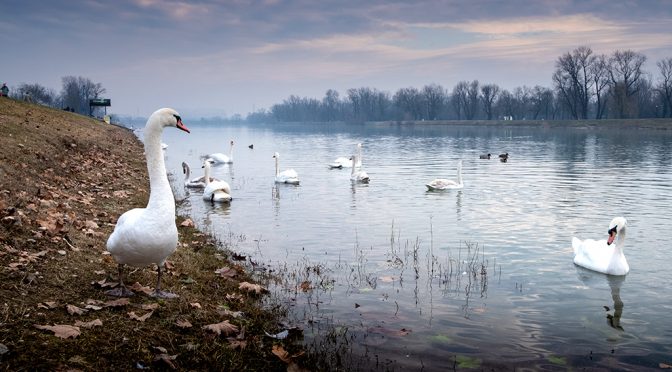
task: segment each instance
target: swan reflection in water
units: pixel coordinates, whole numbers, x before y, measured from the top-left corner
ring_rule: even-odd
[[[608,325],[613,328],[620,331],[624,331],[624,329],[621,325],[621,318],[624,306],[622,299],[621,301],[620,291],[621,287],[625,280],[626,276],[616,276],[603,274],[583,268],[579,266],[575,266],[579,279],[588,287],[597,287],[598,282],[601,280],[606,280],[611,290],[612,304],[614,306],[604,306],[604,309],[608,312],[606,316]],[[613,309],[613,315],[609,313]]]

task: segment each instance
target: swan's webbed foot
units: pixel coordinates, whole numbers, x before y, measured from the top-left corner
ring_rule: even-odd
[[[106,295],[117,297],[129,297],[134,296],[134,292],[130,290],[123,285],[119,286],[119,287],[106,291],[105,292]]]

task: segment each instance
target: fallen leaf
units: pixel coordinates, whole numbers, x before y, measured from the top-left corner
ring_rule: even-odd
[[[141,307],[144,310],[155,310],[159,308],[160,307],[159,303],[153,303],[149,304],[142,304]]]
[[[238,275],[238,273],[235,269],[228,267],[225,267],[215,270],[215,273],[220,275],[220,277],[223,277],[228,279],[233,278]]]
[[[202,307],[199,302],[198,304],[197,302],[195,303],[190,303],[190,306],[194,308],[201,309]]]
[[[261,285],[249,283],[250,282],[243,282],[239,284],[239,289],[248,291],[249,292],[254,292],[258,294],[259,294],[266,290]]]
[[[78,306],[71,305],[67,304],[69,305],[66,305],[67,312],[71,315],[81,315],[85,314],[88,310],[77,307]]]
[[[129,304],[130,304],[130,300],[127,298],[118,298],[120,299],[105,302],[103,305],[106,307],[118,307],[125,306]]]
[[[51,309],[58,307],[58,305],[56,302],[52,301],[48,301],[46,302],[45,302],[38,304],[38,308]]]
[[[129,312],[128,314],[131,319],[143,322],[149,318],[153,313],[153,311],[151,311],[146,314],[142,316],[138,316],[134,313],[136,312]]]
[[[150,295],[153,291],[150,287],[146,286],[142,286],[140,283],[136,282],[129,288],[132,290],[145,293],[145,294]]]
[[[239,331],[238,327],[232,324],[227,320],[219,323],[214,324],[210,324],[202,327],[204,329],[209,330],[216,333],[217,335],[221,335],[223,332],[225,336],[235,333]]]
[[[74,326],[86,328],[91,328],[95,326],[102,326],[103,324],[101,320],[99,319],[95,319],[95,320],[87,322],[76,321]]]
[[[178,319],[176,322],[176,325],[181,328],[191,328],[192,326],[192,324],[187,320]]]
[[[191,219],[187,218],[180,224],[180,226],[185,227],[195,227],[195,225],[194,223]]]
[[[299,356],[303,355],[306,351],[302,351],[297,353],[293,355],[289,355],[289,353],[280,345],[275,344],[277,345],[273,345],[272,352],[274,354],[279,357],[282,361],[288,364],[293,363],[292,359],[294,359]]]
[[[71,337],[75,338],[80,335],[80,331],[79,327],[68,325],[56,325],[52,326],[44,325],[39,325],[35,324],[34,327],[38,329],[52,331],[56,337],[66,339]]]

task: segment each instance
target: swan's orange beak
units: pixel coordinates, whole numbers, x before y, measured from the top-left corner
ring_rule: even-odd
[[[178,119],[176,127],[188,133],[190,133],[190,130],[182,123],[181,119]]]
[[[611,245],[613,242],[617,234],[616,229],[612,229],[610,230],[609,231],[609,236],[607,241],[607,245]]]

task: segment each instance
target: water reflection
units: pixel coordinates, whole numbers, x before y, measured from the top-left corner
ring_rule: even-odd
[[[597,288],[603,280],[606,280],[611,292],[612,301],[611,306],[604,305],[604,309],[607,311],[606,322],[610,327],[620,331],[624,331],[624,329],[621,325],[621,320],[624,304],[621,298],[620,293],[622,285],[625,281],[626,276],[616,276],[599,273],[577,266],[576,265],[577,274],[580,280],[588,287],[593,288]],[[613,314],[608,313],[613,310]]]

